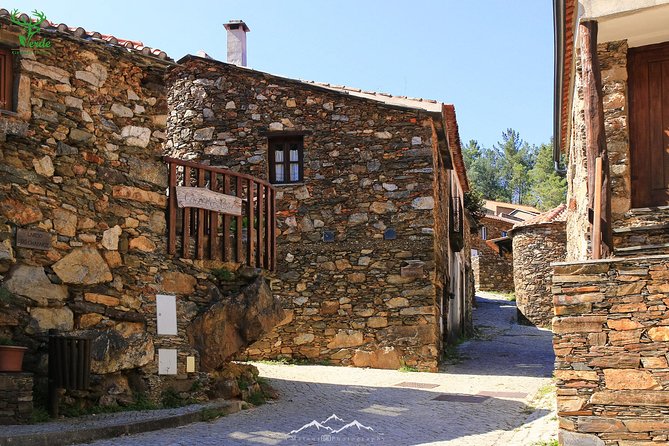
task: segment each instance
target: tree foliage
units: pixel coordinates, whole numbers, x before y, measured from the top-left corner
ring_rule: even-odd
[[[463,156],[469,179],[474,191],[487,199],[534,206],[542,210],[546,210],[556,206],[564,201],[566,196],[566,180],[553,170],[552,151],[552,144],[543,144],[538,147],[523,141],[518,132],[512,129],[507,129],[499,142],[489,149],[484,148],[476,140],[470,140],[463,149]]]

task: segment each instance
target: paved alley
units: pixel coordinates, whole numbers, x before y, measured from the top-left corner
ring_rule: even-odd
[[[282,394],[279,400],[207,423],[196,423],[184,427],[95,442],[94,446],[145,445],[173,446],[178,445],[282,445],[349,444],[483,446],[533,445],[550,439],[557,430],[549,392],[553,367],[553,357],[550,331],[515,324],[515,305],[492,294],[477,297],[478,307],[474,312],[477,335],[460,345],[442,367],[440,373],[423,373],[322,366],[300,366],[257,363],[262,375]]]

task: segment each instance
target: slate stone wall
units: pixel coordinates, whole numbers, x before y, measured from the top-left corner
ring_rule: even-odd
[[[553,317],[553,312],[551,288],[552,262],[564,261],[566,253],[566,235],[564,222],[553,222],[519,227],[514,229],[512,233],[513,241],[514,263],[513,267],[516,302],[519,314],[519,319],[541,327],[549,326]]]
[[[0,425],[5,424],[16,424],[28,422],[30,420],[33,410],[33,375],[29,373],[6,373],[0,372]]]
[[[559,264],[555,266],[553,280],[553,298],[556,317],[553,321],[558,407],[561,443],[566,446],[585,444],[610,445],[660,445],[669,442],[669,426],[666,421],[666,408],[669,403],[669,379],[667,357],[669,330],[667,323],[667,306],[669,302],[669,256],[659,256]]]
[[[509,292],[514,290],[513,275],[513,255],[509,253],[500,254],[481,238],[481,231],[480,227],[476,234],[472,236],[472,244],[471,248],[478,250],[478,255],[472,258],[472,268],[476,290],[487,291],[500,291]],[[509,232],[513,225],[496,219],[483,217],[479,223],[487,228],[487,240],[502,237],[502,232]]]
[[[167,105],[163,76],[168,63],[106,44],[49,34],[53,48],[36,54],[24,52],[15,59],[18,88],[17,114],[0,114],[3,132],[0,144],[0,335],[29,347],[24,368],[36,373],[36,381],[43,392],[47,367],[47,334],[50,329],[94,335],[91,402],[109,404],[132,402],[134,392],[145,392],[149,397],[159,398],[161,390],[177,378],[186,381],[180,386],[189,390],[194,375],[185,374],[186,355],[198,355],[189,344],[185,332],[187,325],[210,299],[207,269],[166,257],[166,199],[167,169],[161,158],[167,117]],[[155,295],[161,293],[178,295],[178,336],[156,335]],[[45,232],[52,246],[47,251],[16,246],[16,231],[26,229]],[[178,348],[178,375],[157,377],[159,348]],[[8,26],[0,36],[4,43],[16,45],[17,37]]]
[[[627,86],[627,41],[615,41],[598,44],[598,51],[602,80],[604,114],[611,183],[611,194],[612,216],[615,227],[623,226],[624,214],[631,208],[631,183],[629,143]],[[587,235],[589,231],[588,215],[587,178],[585,147],[585,124],[583,112],[584,107],[583,90],[580,60],[580,54],[577,54],[571,122],[571,138],[569,147],[567,171],[568,185],[567,202],[568,206],[567,227],[567,260],[582,260],[588,258],[589,246]]]
[[[174,157],[194,159],[268,179],[268,134],[272,132],[302,132],[304,140],[304,183],[277,186],[278,220],[278,271],[272,285],[289,313],[284,323],[267,337],[249,348],[243,358],[253,359],[286,357],[325,360],[337,364],[397,368],[404,364],[434,371],[439,353],[435,276],[442,276],[435,263],[435,225],[439,219],[447,222],[447,215],[435,216],[434,170],[437,165],[437,149],[429,116],[423,111],[386,106],[373,101],[223,63],[190,58],[168,73],[168,150]],[[334,234],[334,242],[322,241],[326,231]],[[395,239],[383,239],[390,229],[397,235]]]

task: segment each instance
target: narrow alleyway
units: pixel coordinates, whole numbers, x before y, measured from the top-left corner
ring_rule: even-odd
[[[548,440],[557,428],[551,408],[550,388],[553,360],[550,331],[517,325],[515,321],[515,305],[494,294],[478,298],[478,307],[475,311],[476,336],[460,345],[450,356],[439,373],[426,373],[319,366],[299,366],[258,363],[261,372],[282,395],[279,400],[207,423],[198,423],[178,428],[96,442],[96,446],[141,445],[260,445],[351,444],[481,446],[533,445]]]

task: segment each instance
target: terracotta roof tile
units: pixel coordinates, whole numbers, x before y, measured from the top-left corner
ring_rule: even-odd
[[[450,104],[442,104],[442,114],[446,127],[446,132],[448,141],[448,145],[452,155],[454,168],[457,174],[459,181],[464,192],[468,192],[470,189],[463,157],[462,152],[458,126],[454,106]]]
[[[528,226],[543,224],[547,224],[557,222],[562,222],[566,221],[567,209],[566,204],[563,203],[555,208],[543,213],[536,216],[523,222],[518,223],[514,225],[514,229],[521,227]]]
[[[564,53],[562,56],[563,60],[563,73],[561,89],[562,89],[562,102],[560,105],[560,135],[555,135],[559,145],[562,149],[564,153],[567,153],[566,142],[567,144],[567,132],[569,124],[569,109],[571,94],[573,65],[574,59],[575,35],[575,25],[577,24],[578,4],[577,0],[567,0],[565,6],[564,28],[565,32]]]
[[[130,51],[139,53],[143,55],[155,57],[162,60],[172,61],[172,60],[163,50],[147,47],[140,41],[124,39],[111,35],[104,34],[94,31],[87,31],[81,27],[71,27],[63,23],[57,24],[46,19],[41,25],[42,30],[52,33],[64,34],[73,37],[90,41],[99,41],[107,44],[124,48]],[[0,11],[0,18],[9,18],[10,12],[6,9],[2,8]],[[27,13],[23,13],[18,17],[22,20],[34,20]]]

